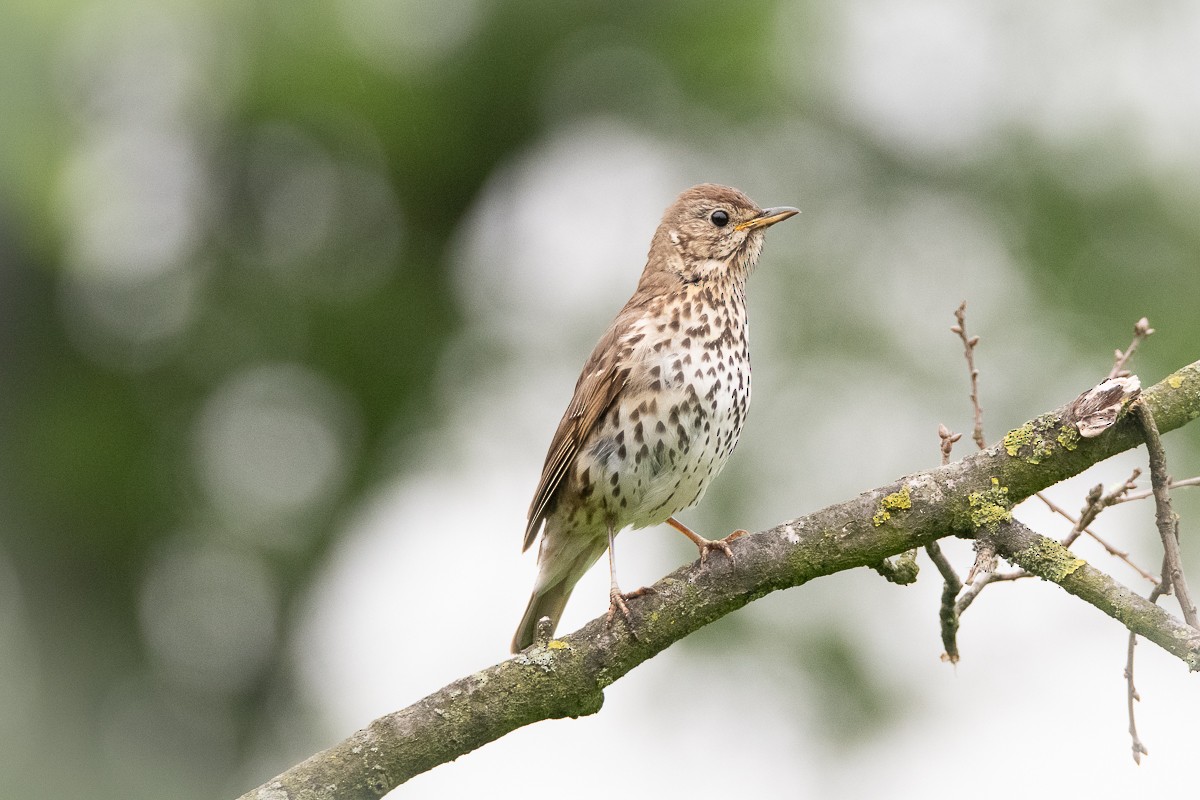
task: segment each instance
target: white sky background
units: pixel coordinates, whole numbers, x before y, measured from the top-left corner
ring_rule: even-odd
[[[990,437],[1070,398],[1104,371],[1112,341],[1086,354],[1051,347],[1071,322],[1042,307],[1000,239],[993,210],[921,186],[880,199],[859,180],[853,150],[802,124],[756,133],[762,147],[734,163],[720,153],[687,151],[606,120],[593,120],[553,134],[496,175],[460,233],[459,288],[468,327],[440,377],[448,425],[427,434],[409,470],[349,522],[339,550],[313,593],[298,649],[305,685],[337,738],[503,657],[533,582],[535,556],[519,552],[525,510],[549,441],[587,352],[634,286],[657,218],[679,190],[704,179],[736,184],[763,205],[797,204],[804,214],[772,230],[750,289],[756,396],[741,446],[704,503],[684,517],[709,536],[773,524],[937,463],[937,422],[970,433],[960,346],[947,330],[958,301],[969,300],[969,328],[983,337],[979,356]],[[1052,586],[1029,581],[990,587],[963,619],[958,668],[939,663],[937,572],[925,561],[919,584],[902,589],[862,570],[775,595],[739,612],[762,632],[804,630],[836,619],[857,638],[886,686],[902,690],[904,707],[877,736],[839,750],[773,675],[804,653],[669,650],[607,689],[603,712],[587,719],[538,723],[408,783],[396,797],[519,796],[533,787],[570,787],[571,797],[653,796],[991,797],[1034,796],[1144,797],[1192,786],[1200,689],[1181,664],[1145,642],[1138,649],[1139,727],[1152,755],[1139,769],[1130,760],[1122,672],[1126,639],[1119,625]],[[826,63],[830,98],[851,118],[894,146],[928,158],[960,160],[1018,124],[1063,144],[1118,129],[1152,169],[1194,169],[1200,113],[1200,5],[896,2],[831,3]],[[662,527],[620,537],[618,562],[626,589],[650,582],[695,556],[683,538]],[[1097,527],[1152,567],[1158,563],[1151,505],[1108,511]],[[560,629],[567,632],[605,611],[607,574],[600,564],[578,586]],[[1141,454],[1127,455],[1053,491],[1060,504],[1075,510],[1091,484],[1123,480]],[[1030,503],[1019,514],[1044,533],[1066,529]],[[1083,555],[1139,589],[1136,577],[1085,544]],[[779,17],[780,53],[788,52],[789,15]],[[951,547],[958,566],[970,563],[966,548]]]

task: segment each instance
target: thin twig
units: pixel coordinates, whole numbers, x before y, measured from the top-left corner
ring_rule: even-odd
[[[961,580],[935,540],[926,546],[926,551],[941,575],[944,583],[939,614],[941,636],[944,648],[943,659],[955,665],[961,659],[957,647],[957,632],[959,625],[959,617],[955,607],[955,601],[963,585]],[[953,445],[961,439],[962,433],[953,433],[942,423],[938,428],[942,466],[948,466]]]
[[[1107,377],[1111,378],[1126,376],[1131,374],[1124,368],[1140,343],[1156,331],[1149,326],[1148,318],[1144,317],[1135,323],[1133,340],[1124,352],[1118,349],[1114,354],[1114,364]]]
[[[1139,737],[1136,725],[1135,703],[1140,700],[1134,681],[1134,658],[1137,641],[1137,634],[1130,633],[1128,638],[1127,661],[1124,673],[1127,684],[1127,707],[1132,754],[1135,764],[1140,765],[1142,755],[1149,755],[1149,751]]]
[[[1070,547],[1082,533],[1083,529],[1095,519],[1103,508],[1101,502],[1103,494],[1103,484],[1096,484],[1085,497],[1085,504],[1079,518],[1075,520],[1072,529],[1062,541],[1063,547]]]
[[[983,430],[983,411],[979,402],[978,379],[979,373],[974,364],[973,352],[979,341],[979,336],[967,336],[965,322],[966,301],[964,300],[955,312],[957,324],[951,327],[951,331],[957,334],[963,342],[964,352],[970,375],[971,392],[970,396],[974,414],[974,425],[972,437],[980,450],[986,449],[986,441]]]
[[[1119,549],[1085,526],[1083,532],[1103,547],[1108,554],[1119,559],[1145,579],[1155,585],[1159,584],[1159,578],[1136,564],[1129,557],[1129,553]],[[1073,524],[1077,523],[1075,516],[1056,504],[1043,492],[1039,492],[1034,495],[1043,502],[1052,511],[1062,516]]]
[[[1153,413],[1145,402],[1138,401],[1133,404],[1133,410],[1142,426],[1148,453],[1151,478],[1156,505],[1156,522],[1164,548],[1163,592],[1167,591],[1168,584],[1173,590],[1181,609],[1185,622],[1193,628],[1200,629],[1196,607],[1192,600],[1183,571],[1179,549],[1178,516],[1172,511],[1169,489],[1170,480],[1167,469],[1165,452]]]
[[[1127,652],[1127,660],[1124,673],[1127,684],[1127,708],[1132,754],[1135,763],[1140,765],[1141,755],[1149,755],[1149,751],[1141,740],[1137,732],[1136,724],[1135,703],[1141,699],[1134,682],[1134,669],[1135,649],[1137,642],[1137,634],[1130,631]],[[1161,582],[1152,589],[1147,599],[1151,603],[1157,603],[1158,598],[1164,593],[1166,584]],[[1166,561],[1164,557],[1163,572],[1167,570]]]
[[[980,450],[986,449],[986,440],[983,429],[983,410],[979,401],[978,377],[979,373],[974,361],[974,351],[980,340],[978,336],[968,336],[966,329],[966,299],[955,311],[956,324],[951,327],[951,331],[958,335],[963,344],[965,358],[968,368],[971,388],[970,397],[972,405],[974,421],[972,437]],[[996,562],[995,549],[987,539],[985,532],[980,531],[975,542],[976,558],[964,581],[967,586],[975,585],[976,575],[986,576],[994,571]]]
[[[1174,563],[1178,564],[1177,519],[1171,511],[1167,491],[1171,479],[1165,475],[1165,459],[1152,413],[1140,401],[1133,406],[1146,434],[1148,451],[1150,455],[1152,484],[1156,487],[1147,496],[1153,495],[1156,499],[1156,518],[1164,544],[1164,556],[1161,579],[1152,590],[1148,599],[1152,604],[1171,587],[1174,577],[1171,566],[1174,550]],[[1127,708],[1132,755],[1135,763],[1140,765],[1142,755],[1148,755],[1149,751],[1139,737],[1136,726],[1135,704],[1141,699],[1134,682],[1134,665],[1137,636],[1130,632],[1128,643],[1125,675],[1127,683]],[[1109,496],[1102,497],[1089,495],[1089,503],[1068,540],[1073,541],[1091,520],[1086,518],[1091,511],[1092,519],[1103,507],[1134,498],[1129,493],[1138,474],[1136,470],[1129,481]],[[1135,323],[1133,340],[1124,352],[1117,349],[1113,366],[1109,374],[1109,379],[1130,375],[1125,367],[1140,343],[1155,332],[1144,317]],[[1186,621],[1188,612],[1184,599],[1188,597],[1185,583],[1179,598]],[[1170,529],[1165,521],[1174,521]],[[1154,447],[1149,443],[1152,438],[1156,441]],[[1187,623],[1195,627],[1193,618]],[[1181,583],[1183,576],[1180,570],[1179,576]]]
[[[942,641],[945,649],[943,659],[955,664],[960,660],[956,637],[959,624],[959,614],[956,608],[956,598],[962,587],[962,582],[942,551],[938,543],[934,541],[925,546],[926,551],[941,575],[944,583],[939,614]]]
[[[1136,479],[1140,476],[1141,470],[1135,468],[1128,479],[1107,494],[1103,493],[1103,485],[1099,484],[1092,489],[1087,496],[1087,502],[1069,534],[1062,542],[1064,547],[1069,547],[1098,516],[1105,509],[1118,502],[1119,498],[1134,488]]]
[[[1153,496],[1153,490],[1146,490],[1140,492],[1130,493],[1123,496],[1116,500],[1115,503],[1122,503],[1143,500]],[[1200,486],[1200,475],[1192,478],[1171,481],[1168,488],[1172,490],[1178,488]]]
[[[955,605],[955,614],[960,615],[969,607],[978,596],[984,587],[992,583],[1018,580],[1024,578],[1033,577],[1033,574],[1022,569],[1004,573],[988,572],[975,581],[974,585],[960,596]]]

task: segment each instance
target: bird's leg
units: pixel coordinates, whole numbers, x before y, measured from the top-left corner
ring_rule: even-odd
[[[697,546],[700,552],[701,566],[705,564],[709,553],[718,550],[722,552],[733,562],[734,555],[728,543],[748,534],[748,531],[741,529],[736,530],[724,539],[716,540],[709,540],[699,535],[673,517],[669,517],[666,522],[688,538]]]
[[[612,525],[608,525],[608,550],[611,582],[610,587],[610,606],[607,613],[605,624],[610,625],[618,610],[625,621],[635,639],[637,639],[637,634],[634,628],[630,611],[625,600],[631,599],[656,592],[652,587],[643,587],[629,593],[622,593],[619,587],[616,576],[614,543],[615,535]]]

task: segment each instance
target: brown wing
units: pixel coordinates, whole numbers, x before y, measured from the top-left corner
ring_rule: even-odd
[[[618,317],[593,350],[577,383],[573,397],[552,439],[539,483],[529,510],[523,549],[528,549],[536,538],[539,529],[580,448],[584,445],[596,424],[611,407],[626,385],[630,371],[627,361],[630,348],[619,345],[623,333],[628,329],[629,319],[623,314]]]

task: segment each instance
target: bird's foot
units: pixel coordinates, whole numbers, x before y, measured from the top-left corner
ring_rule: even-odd
[[[623,593],[614,585],[610,591],[610,605],[605,620],[606,627],[610,626],[618,611],[635,640],[639,638],[633,624],[632,615],[625,601],[649,594],[656,594],[657,590],[652,587],[642,587],[629,593]]]
[[[750,533],[743,529],[737,529],[724,539],[710,540],[699,537],[700,540],[695,542],[699,550],[701,566],[705,565],[709,554],[715,551],[721,551],[732,564],[735,560],[734,554],[730,546],[731,542]]]
[[[727,556],[731,563],[735,561],[733,552],[729,545],[733,541],[749,533],[742,529],[736,530],[724,539],[716,540],[709,540],[697,534],[685,525],[671,516],[666,522],[684,535],[698,547],[700,555],[701,566],[705,566],[709,553],[720,550]]]

